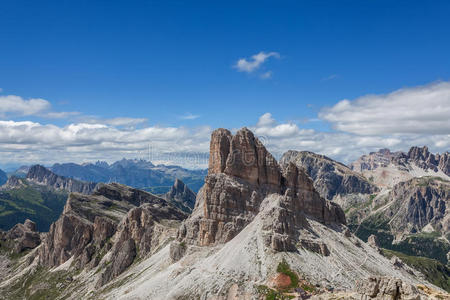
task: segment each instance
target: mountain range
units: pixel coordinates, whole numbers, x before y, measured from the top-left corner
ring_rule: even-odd
[[[163,193],[168,192],[176,179],[180,179],[186,184],[196,193],[202,185],[207,170],[189,170],[177,166],[155,165],[148,161],[135,159],[123,159],[112,164],[101,162],[82,164],[69,163],[59,164],[55,164],[48,169],[59,175],[84,181],[93,182],[102,182],[104,183],[115,182],[157,193]]]
[[[48,233],[38,233],[32,221],[26,221],[0,234],[0,274],[3,279],[0,285],[0,298],[17,299],[289,299],[446,299],[450,296],[443,289],[449,290],[448,258],[436,253],[411,238],[431,238],[425,241],[448,243],[448,182],[445,177],[448,160],[446,154],[417,156],[414,150],[407,159],[391,160],[387,167],[409,173],[404,180],[378,180],[372,171],[348,167],[329,158],[309,152],[288,152],[278,162],[250,130],[244,128],[233,134],[225,129],[214,130],[211,137],[209,168],[202,187],[195,197],[180,180],[165,194],[158,195],[116,183],[99,183],[91,193],[70,193],[60,216],[50,227]],[[401,243],[416,251],[407,252]],[[41,184],[61,181],[40,180]]]

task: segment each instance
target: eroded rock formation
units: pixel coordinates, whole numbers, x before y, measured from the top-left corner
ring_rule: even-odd
[[[281,251],[282,249],[293,250],[294,246],[283,234],[295,232],[295,228],[305,223],[305,215],[324,223],[345,223],[345,216],[339,206],[323,199],[315,190],[312,182],[305,173],[294,164],[287,164],[283,170],[274,158],[249,129],[243,128],[233,136],[230,131],[223,129],[215,130],[211,135],[209,173],[205,180],[205,184],[198,194],[196,206],[191,217],[183,224],[179,231],[178,239],[191,244],[196,244],[204,246],[227,242],[239,233],[244,227],[250,223],[260,210],[260,206],[263,199],[272,194],[282,196],[281,205],[284,209],[279,210],[273,214],[278,215],[279,223],[274,222],[272,230],[277,234],[268,242],[273,248]],[[283,240],[276,239],[276,235],[283,236]]]
[[[113,252],[117,255],[117,261],[114,265],[115,269],[113,276],[128,266],[130,261],[138,254],[137,249],[141,249],[144,254],[151,250],[152,240],[156,239],[162,229],[154,226],[160,219],[173,218],[179,221],[187,216],[163,199],[149,193],[118,184],[100,184],[91,196],[74,193],[70,194],[62,215],[56,222],[51,225],[50,230],[39,251],[39,259],[41,264],[51,267],[57,266],[65,262],[72,257],[76,266],[81,267],[88,265],[92,267],[97,266],[105,253],[114,248]],[[164,224],[172,224],[168,221]]]
[[[37,232],[35,223],[28,219],[22,224],[17,224],[12,228],[8,231],[3,233],[0,237],[7,247],[12,249],[16,254],[23,252],[24,250],[36,248],[41,242],[40,234]]]
[[[192,191],[189,188],[184,182],[179,179],[176,179],[174,184],[171,188],[169,192],[164,195],[164,199],[165,199],[184,211],[190,213],[195,205],[196,194]]]
[[[313,180],[314,186],[321,196],[328,200],[333,200],[334,197],[339,195],[356,194],[371,194],[378,191],[378,188],[361,175],[352,170],[346,166],[325,156],[306,151],[299,152],[290,150],[284,153],[279,163],[284,166],[291,162],[298,166],[299,168],[303,168],[306,172]]]

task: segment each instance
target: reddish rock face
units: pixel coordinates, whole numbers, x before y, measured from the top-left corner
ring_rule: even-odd
[[[239,233],[244,227],[250,223],[259,212],[261,203],[269,194],[276,194],[284,196],[283,204],[289,213],[279,212],[279,223],[287,226],[274,225],[274,231],[283,235],[289,227],[294,234],[293,228],[305,224],[305,214],[323,223],[336,222],[345,224],[345,216],[339,206],[325,200],[315,191],[311,180],[302,169],[291,163],[282,170],[275,159],[255,136],[247,128],[243,128],[233,136],[228,130],[218,129],[212,133],[210,149],[209,173],[205,180],[205,184],[197,195],[196,206],[192,214],[181,227],[178,234],[179,240],[203,246],[227,242]],[[293,242],[274,238],[271,242],[274,249],[282,251],[294,251]],[[294,224],[284,224],[290,221]]]
[[[231,141],[230,149],[226,163],[225,174],[243,179],[253,184],[264,185],[268,185],[276,189],[280,187],[281,174],[279,165],[273,156],[269,153],[261,142],[256,138],[254,136],[252,132],[245,127],[237,132]]]
[[[281,273],[277,273],[274,278],[271,278],[269,286],[275,288],[280,289],[289,288],[292,283],[291,279],[288,275]]]
[[[230,152],[230,145],[232,137],[231,132],[225,129],[218,129],[213,132],[211,136],[210,149],[210,157],[209,161],[208,174],[213,174],[220,173],[224,172],[229,152]]]
[[[210,146],[209,175],[221,173],[240,178],[252,184],[265,185],[269,185],[277,188],[280,186],[281,174],[279,165],[275,159],[266,149],[263,145],[253,134],[249,129],[243,128],[237,132],[234,136],[226,129],[218,129],[212,133]]]

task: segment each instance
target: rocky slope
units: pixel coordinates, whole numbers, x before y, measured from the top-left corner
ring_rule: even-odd
[[[34,183],[48,186],[58,190],[64,190],[68,192],[76,192],[86,194],[90,194],[94,189],[97,183],[89,182],[85,182],[57,175],[51,171],[44,167],[40,165],[33,165],[29,170],[26,177],[27,180]]]
[[[336,202],[345,210],[352,206],[358,205],[369,200],[371,195],[379,191],[379,188],[368,180],[363,176],[344,165],[325,156],[306,151],[293,151],[291,150],[283,154],[280,163],[284,167],[291,162],[295,164],[298,168],[305,170],[308,175],[312,178],[315,188],[323,198]]]
[[[164,199],[173,204],[182,210],[188,213],[192,212],[195,205],[196,195],[193,191],[190,190],[188,186],[183,183],[180,179],[176,179],[173,186],[171,188],[167,193],[163,195]]]
[[[367,217],[363,219],[356,232],[361,238],[366,239],[369,234],[377,235],[383,248],[400,251],[406,254],[434,258],[445,264],[449,264],[447,254],[450,250],[450,183],[440,178],[424,177],[422,178],[415,178],[397,184],[386,194],[374,199],[374,203],[378,208],[373,210]]]
[[[0,295],[9,299],[35,298],[70,299],[281,299],[313,294],[318,297],[334,290],[354,290],[366,295],[372,291],[364,286],[359,288],[355,281],[364,281],[371,285],[375,281],[377,286],[394,286],[394,296],[411,296],[421,300],[421,292],[415,288],[419,283],[434,289],[421,274],[405,265],[384,257],[376,246],[366,244],[349,232],[343,210],[336,204],[321,197],[314,187],[313,182],[303,170],[292,163],[281,166],[248,129],[243,128],[234,135],[224,128],[214,131],[211,138],[209,171],[204,185],[198,194],[192,214],[188,216],[169,202],[154,195],[117,184],[99,185],[93,195],[71,194],[62,215],[53,225],[41,244],[23,257],[9,264],[20,267],[7,267],[0,285]],[[390,295],[390,288],[379,295]]]
[[[175,166],[155,165],[148,161],[135,159],[123,159],[109,165],[105,162],[87,163],[82,165],[73,163],[55,164],[49,169],[59,175],[85,181],[109,183],[110,182],[115,182],[142,189],[149,189],[149,191],[157,193],[164,193],[168,191],[176,179],[180,179],[191,188],[195,193],[201,187],[206,174],[206,170],[190,170]]]
[[[114,256],[122,256],[112,262],[112,271],[116,275],[130,264],[137,254],[137,248],[143,255],[151,251],[152,239],[158,238],[151,233],[161,234],[162,228],[155,228],[158,220],[181,220],[187,216],[161,198],[146,192],[134,189],[118,184],[99,184],[92,195],[84,195],[73,192],[68,199],[61,217],[53,224],[42,246],[39,250],[39,260],[41,264],[50,267],[58,266],[70,259],[80,267],[90,264],[95,267],[99,262],[99,254],[104,247],[112,247]],[[108,240],[117,232],[116,242],[108,245]],[[147,235],[144,239],[143,235]]]
[[[351,169],[362,174],[380,187],[391,187],[400,182],[416,177],[430,176],[443,178],[450,181],[450,154],[447,152],[440,154],[434,154],[429,151],[427,146],[423,147],[411,147],[408,153],[400,152],[392,152],[388,149],[382,149],[377,152],[372,152],[368,155],[364,155],[350,165]]]

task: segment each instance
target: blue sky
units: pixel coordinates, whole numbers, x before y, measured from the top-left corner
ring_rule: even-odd
[[[450,102],[445,85],[450,78],[450,1],[152,1],[19,1],[2,1],[0,12],[0,97],[17,96],[30,106],[29,99],[45,99],[51,107],[44,108],[48,112],[71,112],[64,117],[55,118],[47,113],[24,113],[7,107],[0,101],[1,120],[17,122],[30,121],[43,126],[48,125],[63,129],[72,124],[96,123],[117,126],[106,121],[116,118],[146,119],[122,130],[136,130],[144,128],[184,128],[184,135],[196,135],[217,127],[236,128],[247,126],[257,129],[258,119],[268,112],[271,116],[270,127],[295,125],[298,130],[312,129],[318,135],[325,133],[375,137],[379,139],[352,152],[353,156],[367,150],[388,145],[405,151],[412,143],[425,142],[438,152],[448,150],[450,143],[444,117],[436,130],[409,132],[382,129],[371,133],[349,129],[324,112],[345,98],[354,102],[368,95],[376,95],[380,101],[390,101],[384,95],[406,88],[413,92],[440,82],[443,96],[433,102],[447,110]],[[0,151],[16,153],[12,160],[24,162],[34,159],[45,162],[52,159],[35,153],[38,142],[31,143],[24,137],[9,135],[0,140]],[[101,138],[89,154],[68,155],[61,137],[58,143],[62,160],[80,161],[97,158],[92,152],[111,160],[128,154],[123,150],[113,153]],[[416,109],[409,120],[419,127],[424,118],[420,113],[428,107],[413,105]],[[341,154],[347,150],[334,151],[316,146],[310,148],[343,160],[351,159]],[[259,54],[269,56],[248,69],[237,67],[238,60],[245,59],[244,66],[252,66],[253,56]],[[179,151],[203,151],[208,142],[201,140],[192,143],[198,147],[184,148]],[[304,136],[292,134],[288,146],[305,148],[294,142]],[[423,95],[416,102],[426,102],[429,95]],[[386,140],[395,138],[401,142],[389,144]],[[283,147],[273,147],[275,151],[284,151]],[[168,143],[161,152],[171,148]],[[428,119],[435,119],[430,112]]]

